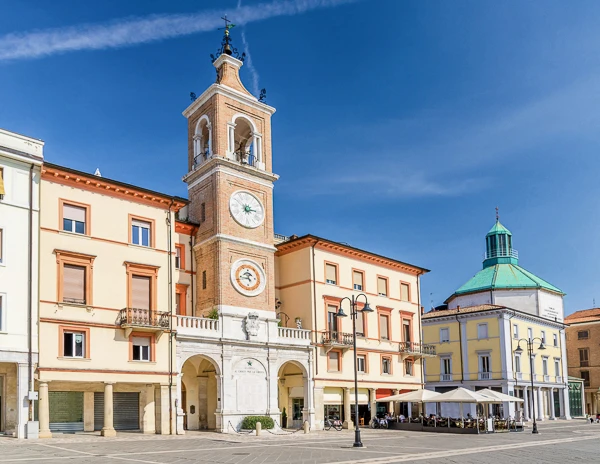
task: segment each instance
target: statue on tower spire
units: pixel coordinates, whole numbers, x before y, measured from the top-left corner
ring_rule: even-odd
[[[496,215],[496,222],[499,222],[499,207],[497,206],[495,207]]]
[[[219,30],[224,30],[224,33],[221,45],[217,51],[216,55],[211,54],[211,61],[214,63],[217,58],[223,54],[225,54],[244,62],[245,58],[245,52],[240,55],[236,47],[232,47],[232,40],[230,36],[230,30],[236,26],[227,18],[227,15],[221,18],[225,21],[225,25],[223,28],[219,28]]]

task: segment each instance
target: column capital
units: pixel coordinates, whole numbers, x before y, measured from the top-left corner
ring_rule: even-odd
[[[105,381],[107,382],[103,382],[105,386],[110,385],[114,385],[117,383],[113,381]]]

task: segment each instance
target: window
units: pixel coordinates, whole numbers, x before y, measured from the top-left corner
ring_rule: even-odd
[[[404,363],[405,371],[405,375],[408,376],[413,376],[413,362],[414,361],[406,359]]]
[[[131,341],[132,345],[132,359],[138,361],[151,361],[151,341],[149,337],[133,336]]]
[[[79,332],[63,331],[63,357],[84,358],[85,356],[85,333]]]
[[[333,264],[328,264],[328,262],[325,266],[326,270],[326,283],[328,284],[337,285],[337,266]]]
[[[548,376],[548,359],[549,358],[545,357],[543,358],[542,359],[542,368],[543,366],[542,372],[544,376]]]
[[[339,372],[340,370],[340,353],[337,351],[330,351],[328,354],[328,371],[335,372]]]
[[[390,339],[389,334],[389,316],[386,314],[381,314],[379,315],[380,333],[380,339],[384,340],[388,340]]]
[[[125,262],[127,268],[128,282],[127,307],[142,310],[155,310],[157,299],[157,283],[158,267],[147,265],[143,265],[135,263]],[[147,317],[142,315],[147,313],[149,318],[150,313],[140,312],[141,317]]]
[[[546,342],[546,336],[545,331],[541,331],[541,335],[540,337],[542,341],[542,342],[545,346]]]
[[[554,361],[555,375],[557,377],[561,376],[560,369],[560,363],[559,359],[555,359]]]
[[[359,336],[364,337],[366,332],[365,322],[364,317],[362,310],[358,310],[356,314],[357,314],[356,321],[356,330],[357,336]]]
[[[354,290],[358,290],[361,291],[363,290],[364,280],[364,275],[362,272],[354,270],[353,273],[353,286]]]
[[[202,223],[206,221],[206,205],[205,203],[201,203],[200,220],[201,224]]]
[[[479,376],[480,380],[486,380],[491,379],[490,359],[490,355],[484,354],[486,355],[480,355],[479,358],[479,362],[480,372]]]
[[[557,334],[553,334],[553,345],[554,347],[558,347],[558,336]]]
[[[582,371],[580,372],[580,376],[584,381],[584,386],[590,387],[590,375],[589,371]]]
[[[4,295],[0,295],[0,331],[6,331],[4,324],[5,303],[5,297]]]
[[[588,339],[589,337],[589,331],[587,330],[577,331],[578,340]]]
[[[513,324],[513,339],[518,339],[519,337],[519,328],[517,324]]]
[[[583,349],[579,349],[579,363],[580,367],[589,367],[589,351],[588,347]]]
[[[411,333],[412,333],[411,326],[411,321],[409,320],[403,319],[402,322],[402,341],[408,343],[412,342],[412,338]]]
[[[517,354],[515,354],[515,363],[514,365],[516,374],[517,373],[521,373],[521,356]]]
[[[3,168],[0,167],[0,200],[2,200],[5,194],[4,177],[4,172]]]
[[[380,277],[377,278],[378,286],[378,292],[379,296],[384,296],[385,298],[388,294],[388,290],[387,286],[388,282],[386,278]]]
[[[528,328],[527,330],[528,335],[528,339],[533,339],[533,332],[532,328]]]
[[[400,299],[403,301],[410,301],[410,285],[407,283],[401,282],[400,285]]]
[[[391,374],[391,358],[387,357],[382,357],[382,374]]]
[[[182,244],[176,244],[175,247],[175,267],[176,269],[185,270],[185,246]]]
[[[133,274],[131,282],[131,308],[150,310],[151,304],[151,278],[148,276]]]
[[[188,286],[183,284],[176,284],[176,298],[175,302],[176,306],[176,314],[185,316],[187,313],[186,302],[187,304],[187,294]]]
[[[448,342],[450,341],[449,334],[449,328],[441,328],[440,331],[440,343]]]
[[[357,355],[357,371],[360,373],[366,373],[366,356],[364,355]]]
[[[58,264],[58,290],[57,301],[63,303],[92,305],[92,278],[93,264],[95,257],[61,250],[55,250]]]
[[[445,375],[450,375],[452,371],[451,370],[451,358],[449,357],[444,357],[446,358],[441,358],[441,366],[442,374]]]
[[[329,332],[337,332],[338,330],[338,319],[337,314],[338,310],[336,306],[332,305],[328,305],[327,308],[327,324]]]
[[[482,323],[484,324],[478,324],[478,339],[487,339],[488,337],[488,324],[486,323]]]
[[[3,263],[3,256],[4,242],[4,238],[3,229],[0,229],[0,263]]]
[[[207,274],[205,269],[203,272],[202,270],[202,288],[204,291],[207,287]]]
[[[131,220],[131,243],[137,245],[148,247],[152,246],[151,245],[151,223],[135,219]]]
[[[88,233],[86,225],[88,207],[74,204],[62,203],[62,230],[64,231],[81,234],[86,234]]]
[[[177,292],[175,296],[176,313],[177,315],[181,315],[182,313],[180,312],[181,298],[181,293],[179,293]]]

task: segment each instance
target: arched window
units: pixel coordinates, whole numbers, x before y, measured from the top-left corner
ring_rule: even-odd
[[[198,165],[210,158],[212,155],[212,146],[211,125],[207,116],[203,115],[197,122],[193,139],[194,149],[194,166]]]
[[[228,142],[229,150],[232,158],[240,163],[257,167],[264,169],[262,157],[262,137],[258,132],[252,120],[243,115],[235,115],[229,129],[229,138]]]

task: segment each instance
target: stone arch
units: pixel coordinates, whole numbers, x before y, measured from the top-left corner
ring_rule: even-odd
[[[181,372],[181,382],[185,387],[185,406],[182,400],[182,405],[185,409],[187,429],[192,430],[215,429],[220,430],[221,424],[220,414],[216,413],[220,409],[221,375],[221,369],[218,362],[209,356],[202,354],[189,355],[182,361]]]
[[[195,164],[198,164],[212,156],[212,129],[210,119],[205,113],[198,120],[196,124],[193,139],[194,154]]]
[[[311,381],[307,367],[302,361],[294,360],[283,360],[278,367],[278,405],[279,409],[282,413],[281,422],[282,427],[293,428],[300,428],[306,420],[312,425],[311,414],[312,406]],[[283,412],[284,408],[286,409],[287,419],[285,425],[283,422]]]
[[[241,113],[236,113],[229,124],[228,139],[228,151],[236,161],[254,166],[259,166],[263,164],[262,145],[262,136],[258,131],[256,124],[253,119],[246,115]]]

